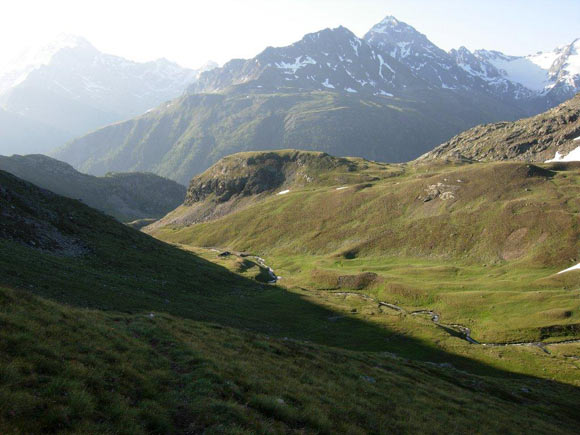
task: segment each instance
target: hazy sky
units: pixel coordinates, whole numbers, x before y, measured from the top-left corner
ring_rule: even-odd
[[[141,61],[165,57],[186,66],[195,67],[211,59],[221,63],[236,57],[251,58],[269,45],[280,46],[287,45],[301,38],[304,34],[328,27],[344,25],[360,37],[374,24],[387,15],[393,15],[413,26],[442,48],[448,49],[464,45],[471,49],[483,48],[500,50],[509,54],[526,54],[542,50],[549,50],[580,37],[580,0],[237,0],[97,0],[0,0],[0,64],[26,47],[51,38],[60,33],[69,33],[84,36],[102,51]]]

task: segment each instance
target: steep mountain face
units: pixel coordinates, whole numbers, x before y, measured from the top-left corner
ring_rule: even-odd
[[[67,134],[67,140],[104,125],[138,115],[162,102],[179,96],[200,72],[184,68],[164,59],[145,63],[137,63],[119,57],[101,53],[86,40],[76,37],[64,37],[30,58],[35,61],[25,59],[0,74],[0,104],[5,110],[44,124]],[[55,140],[47,141],[51,144],[38,144],[45,152]],[[18,143],[12,142],[12,149],[22,152]]]
[[[480,123],[513,120],[542,112],[555,104],[555,89],[549,92],[531,87],[526,80],[516,81],[501,65],[519,60],[497,53],[470,52],[465,47],[446,53],[413,28],[389,16],[374,26],[362,40],[343,27],[316,32],[287,47],[268,48],[253,59],[231,61],[222,67],[203,73],[189,88],[189,94],[138,118],[102,129],[71,142],[53,155],[83,171],[97,175],[112,171],[151,171],[186,184],[193,175],[204,171],[223,156],[241,151],[295,148],[322,151],[341,156],[354,155],[376,160],[398,162],[413,159],[455,134]],[[574,50],[570,47],[558,70],[570,86]]]
[[[460,134],[426,154],[420,157],[420,160],[443,159],[464,159],[480,161],[513,160],[519,160],[535,162],[556,161],[580,161],[580,93],[572,99],[542,114],[533,117],[512,122],[504,122],[477,126]]]
[[[398,21],[395,17],[389,16],[370,29],[364,37],[365,41],[373,47],[389,55],[410,68],[414,75],[422,79],[430,85],[438,88],[457,89],[469,89],[474,87],[476,79],[458,67],[452,56],[436,46],[424,35],[415,30],[411,25]]]
[[[143,173],[113,173],[103,177],[98,177],[82,174],[66,163],[41,155],[15,155],[11,157],[0,156],[0,170],[7,171],[18,177],[50,191],[74,199],[79,199],[88,205],[104,212],[122,221],[161,217],[182,203],[186,191],[185,187],[176,183],[153,174]]]
[[[224,67],[201,74],[200,78],[188,90],[193,93],[218,91],[231,86],[245,84],[244,91],[252,89],[278,90],[284,88],[322,90],[334,90],[342,92],[356,93],[360,92],[378,95],[388,95],[408,86],[422,86],[421,81],[416,79],[405,66],[380,52],[376,52],[367,42],[357,37],[343,26],[306,35],[303,39],[289,46],[280,48],[269,47],[253,59],[247,60],[234,60],[228,63]]]
[[[366,34],[364,39],[377,50],[383,50],[410,68],[416,76],[421,78],[432,86],[472,92],[484,92],[502,101],[516,105],[530,115],[543,111],[571,97],[579,90],[577,74],[580,73],[580,68],[576,65],[574,44],[552,53],[521,57],[509,56],[496,51],[477,50],[474,54],[464,47],[446,52],[435,45],[424,35],[393,17],[386,17]]]
[[[485,92],[499,99],[516,105],[531,115],[552,107],[574,96],[580,89],[580,61],[578,56],[579,40],[548,53],[539,53],[527,56],[509,56],[497,51],[477,50],[472,53],[465,46],[447,53],[439,48],[412,27],[389,16],[372,28],[363,38],[375,49],[385,51],[411,69],[416,76],[421,78],[432,86],[457,90]]]
[[[67,162],[83,172],[98,175],[109,172],[150,171],[185,184],[196,174],[201,173],[222,157],[242,151],[281,149],[291,148],[322,151],[341,156],[358,156],[383,161],[404,161],[413,159],[455,134],[483,121],[511,119],[515,108],[504,106],[483,94],[477,98],[442,90],[402,90],[394,97],[357,93],[326,91],[239,92],[236,86],[230,92],[207,94],[191,94],[133,120],[115,124],[73,141],[54,153],[54,157]]]
[[[138,118],[102,129],[72,142],[56,152],[53,156],[70,163],[81,171],[98,175],[111,171],[151,171],[186,184],[194,174],[204,171],[223,156],[242,151],[292,148],[323,151],[341,156],[354,155],[382,161],[402,161],[412,159],[456,133],[479,123],[521,117],[525,112],[484,92],[447,89],[433,86],[416,76],[412,70],[381,49],[375,48],[342,27],[306,35],[301,41],[286,47],[268,48],[251,60],[234,60],[219,68],[203,73],[189,89],[189,94]]]

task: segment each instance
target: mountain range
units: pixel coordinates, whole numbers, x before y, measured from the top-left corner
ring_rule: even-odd
[[[223,156],[241,151],[292,148],[323,151],[340,156],[354,155],[375,160],[396,162],[412,160],[458,133],[478,124],[517,119],[539,113],[574,95],[578,88],[577,41],[552,53],[523,57],[512,57],[489,51],[471,52],[464,47],[447,52],[439,48],[412,27],[388,16],[374,27],[361,39],[344,27],[315,32],[286,47],[269,47],[252,59],[235,59],[218,68],[204,72],[189,86],[187,94],[136,118],[109,126],[72,141],[52,154],[84,172],[101,175],[109,171],[151,171],[185,184],[192,176],[205,170]],[[537,82],[528,81],[532,75]]]
[[[40,154],[0,157],[0,433],[175,434],[221,433],[332,434],[395,433],[578,434],[580,393],[580,94],[564,99],[577,90],[576,43],[549,53],[517,58],[490,51],[441,50],[411,27],[389,16],[361,38],[343,27],[312,33],[288,47],[268,48],[251,60],[236,60],[195,77],[182,95],[140,115],[94,131],[54,152],[75,165]],[[37,121],[24,114],[0,109],[0,128],[24,126],[41,138],[57,128],[48,123],[76,107],[56,91],[64,112]],[[115,101],[116,87],[133,73],[112,80],[104,107],[122,107],[129,100]],[[77,41],[48,58],[60,59],[77,52]],[[58,72],[64,78],[85,64],[80,59]],[[4,76],[11,92],[20,88],[14,74]],[[42,76],[45,89],[62,81]],[[46,65],[29,71],[27,77],[45,73]],[[550,63],[541,77],[534,65]]]
[[[215,67],[211,63],[199,70],[187,69],[165,59],[142,63],[134,62],[120,57],[102,53],[82,37],[62,35],[39,50],[29,50],[0,71],[0,108],[28,122],[28,128],[17,124],[3,129],[0,139],[0,154],[35,152],[44,152],[97,128],[141,114],[165,101],[179,96],[204,68]],[[40,138],[37,131],[44,131]]]

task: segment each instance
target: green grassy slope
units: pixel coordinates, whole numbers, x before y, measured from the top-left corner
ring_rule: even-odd
[[[455,134],[477,123],[514,118],[519,113],[518,109],[498,106],[497,101],[483,97],[476,101],[454,92],[437,90],[407,91],[394,97],[375,97],[317,91],[303,92],[289,89],[271,93],[244,90],[243,86],[233,88],[224,93],[187,95],[138,118],[106,127],[72,142],[55,152],[54,156],[71,164],[81,171],[99,175],[111,171],[150,171],[186,184],[194,174],[202,172],[222,157],[239,151],[293,148],[322,151],[340,156],[353,155],[384,161],[403,161],[412,159]]]
[[[579,209],[577,164],[540,167],[521,163],[508,163],[461,165],[388,165],[354,160],[352,164],[355,169],[345,167],[327,173],[326,169],[310,171],[311,183],[285,184],[283,188],[291,192],[283,195],[256,196],[252,206],[239,211],[235,209],[222,219],[190,227],[168,226],[165,233],[167,240],[182,242],[194,241],[203,246],[221,246],[267,253],[333,255],[344,258],[374,255],[414,256],[435,259],[460,259],[478,264],[486,263],[501,264],[507,261],[517,261],[536,266],[566,266],[578,253],[576,215]],[[215,207],[215,199],[209,196],[201,201],[191,202],[191,206]],[[199,183],[208,185],[206,173],[192,181],[190,191]],[[181,213],[187,213],[187,206],[180,208]]]
[[[305,185],[283,186],[289,192],[283,195],[273,193],[246,198],[241,208],[233,207],[219,218],[193,225],[181,225],[179,216],[188,215],[190,208],[215,208],[215,198],[208,197],[190,206],[183,206],[146,230],[160,239],[189,246],[203,246],[255,253],[264,257],[282,279],[279,283],[290,291],[340,313],[347,319],[356,318],[415,338],[451,353],[470,357],[494,366],[529,374],[562,377],[573,383],[580,383],[576,367],[567,356],[578,355],[578,344],[572,345],[572,352],[561,354],[556,344],[549,349],[553,358],[547,361],[538,347],[535,354],[523,349],[502,349],[503,358],[498,358],[493,347],[471,346],[463,340],[457,326],[445,333],[425,316],[415,315],[413,311],[434,310],[445,325],[461,325],[470,329],[472,338],[485,343],[532,342],[552,342],[580,338],[580,312],[577,271],[559,275],[554,274],[578,262],[578,198],[580,182],[576,164],[535,166],[522,163],[386,165],[353,160],[357,171],[330,171],[331,177],[320,177]],[[377,302],[396,304],[405,312],[394,312]]]
[[[229,257],[213,261],[150,238],[80,203],[40,189],[0,171],[0,432],[5,433],[224,433],[449,432],[509,432],[572,433],[578,423],[575,408],[579,393],[562,362],[566,357],[555,357],[550,368],[563,364],[558,382],[527,375],[514,376],[496,365],[442,350],[433,343],[403,332],[399,322],[380,324],[358,315],[345,316],[341,304],[328,303],[309,292],[299,293],[256,281],[263,271],[249,261],[240,263]]]
[[[573,433],[578,423],[575,407],[578,399],[578,390],[553,382],[528,379],[504,380],[476,376],[448,368],[413,362],[387,355],[349,352],[186,320],[159,313],[127,314],[76,309],[60,305],[17,291],[0,288],[0,321],[2,328],[0,346],[0,432],[5,433],[113,433],[128,434],[151,433],[414,433],[420,432],[473,433]]]
[[[16,155],[9,157],[0,156],[0,169],[9,172],[18,177],[61,195],[76,199],[80,199],[88,205],[104,212],[124,222],[147,218],[159,218],[175,208],[182,202],[185,195],[185,187],[173,181],[163,178],[151,173],[110,173],[103,177],[96,177],[80,173],[67,164],[43,155]]]
[[[342,334],[335,337],[328,331],[320,330],[320,321],[332,315],[328,310],[316,306],[297,296],[243,277],[202,258],[161,242],[130,228],[78,202],[41,190],[6,173],[0,172],[0,203],[3,212],[0,216],[0,284],[23,289],[66,303],[84,307],[131,312],[146,310],[164,311],[183,317],[220,322],[232,326],[252,329],[281,336],[290,335],[335,345],[360,349],[376,349],[388,335],[387,331],[355,322],[341,326]],[[362,335],[367,338],[362,342],[357,339]],[[296,325],[297,318],[301,319],[300,325]]]

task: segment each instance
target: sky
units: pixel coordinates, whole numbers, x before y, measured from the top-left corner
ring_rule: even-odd
[[[552,49],[580,37],[580,0],[265,0],[42,0],[0,0],[0,64],[14,57],[26,47],[42,45],[61,33],[83,36],[101,51],[141,62],[163,57],[188,67],[197,67],[211,59],[221,64],[233,58],[251,58],[268,46],[284,46],[299,40],[304,34],[330,27],[344,26],[360,36],[387,15],[392,15],[427,35],[432,42],[446,50],[463,45],[470,49],[484,48],[497,50],[514,55],[523,55]]]

